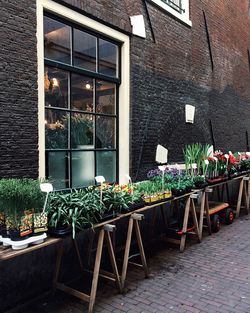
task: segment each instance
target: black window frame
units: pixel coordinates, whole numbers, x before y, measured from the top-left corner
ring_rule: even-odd
[[[72,186],[72,152],[79,151],[94,151],[94,157],[95,166],[94,171],[94,176],[97,176],[97,158],[96,156],[98,151],[116,151],[116,179],[113,183],[117,183],[119,178],[119,87],[121,83],[121,52],[122,42],[113,39],[103,34],[71,21],[66,18],[63,18],[53,13],[46,11],[43,12],[43,17],[47,17],[71,27],[71,64],[68,64],[53,60],[44,58],[44,67],[54,68],[66,71],[69,73],[69,96],[70,102],[68,108],[63,108],[44,105],[44,110],[48,109],[62,112],[72,113],[78,113],[90,115],[95,118],[94,127],[95,136],[94,137],[94,149],[82,149],[72,148],[71,137],[69,140],[70,143],[68,149],[47,149],[45,146],[45,174],[47,179],[49,177],[48,166],[48,156],[50,152],[64,152],[68,154],[69,160],[65,162],[67,176],[66,177],[66,185],[68,181],[68,185],[61,189],[70,188],[76,188]],[[115,114],[97,113],[95,111],[89,112],[73,109],[71,99],[72,95],[71,91],[72,87],[72,83],[71,79],[72,73],[79,74],[94,80],[95,86],[96,87],[97,80],[115,84],[116,88],[115,101]],[[74,51],[73,47],[74,37],[74,29],[78,29],[96,37],[97,41],[97,67],[96,72],[78,67],[74,65]],[[118,62],[117,67],[118,75],[115,77],[99,73],[99,40],[102,39],[118,46]],[[96,148],[96,116],[105,116],[115,118],[115,148]],[[94,102],[96,108],[96,92],[98,91],[94,87]],[[87,187],[85,185],[76,187]],[[70,121],[69,127],[71,127],[71,123]]]

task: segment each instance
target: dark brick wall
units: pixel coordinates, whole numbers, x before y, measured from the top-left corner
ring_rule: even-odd
[[[193,25],[191,28],[181,23],[151,3],[147,2],[148,9],[156,41],[153,42],[144,2],[128,0],[122,2],[115,0],[104,1],[66,0],[56,0],[60,2],[92,15],[125,31],[131,31],[129,15],[143,14],[146,22],[147,36],[146,40],[136,37],[131,37],[131,172],[137,179],[145,177],[146,170],[154,165],[154,151],[158,141],[170,149],[170,161],[180,161],[183,144],[196,141],[211,142],[209,119],[213,121],[216,147],[233,150],[238,149],[245,150],[245,131],[249,130],[249,112],[248,108],[250,96],[249,66],[247,53],[250,43],[248,32],[250,24],[248,16],[248,0],[243,0],[235,6],[234,0],[225,2],[209,1],[190,1],[190,12]],[[37,176],[38,170],[37,92],[36,27],[35,1],[18,2],[12,1],[2,1],[1,20],[1,39],[2,45],[0,53],[1,63],[1,100],[0,128],[1,150],[0,177],[13,176]],[[195,125],[186,125],[184,119],[184,107],[187,102],[196,106]],[[214,65],[214,70],[212,71],[204,22],[203,11],[206,13]]]
[[[131,48],[131,72],[132,76],[131,91],[132,118],[131,122],[132,172],[134,177],[141,179],[145,177],[147,171],[154,166],[155,146],[160,143],[169,148],[169,162],[182,161],[182,149],[185,144],[199,141],[212,143],[209,121],[212,120],[216,148],[227,150],[246,150],[245,131],[250,132],[250,86],[249,65],[247,55],[247,50],[250,44],[249,28],[250,22],[248,15],[248,0],[242,0],[236,8],[234,1],[221,2],[215,1],[190,1],[190,13],[193,26],[189,28],[148,2],[147,5],[156,42],[154,43],[143,1],[136,5],[130,0],[132,8],[130,14],[143,14],[146,22],[147,36],[145,40],[136,37],[132,37]],[[185,104],[193,104],[196,108],[195,121],[194,125],[186,124],[184,110]],[[214,66],[212,71],[205,25],[203,11],[206,15]]]
[[[37,66],[36,43],[36,8],[35,1],[31,0],[22,0],[18,1],[10,0],[1,0],[0,21],[1,28],[0,35],[1,44],[0,53],[0,72],[1,77],[0,100],[0,177],[17,177],[24,176],[37,177],[38,173],[38,127],[37,116],[38,112],[37,101]]]
[[[170,162],[182,161],[182,148],[184,144],[198,141],[212,143],[209,121],[213,123],[216,148],[235,150],[246,150],[245,131],[250,131],[250,82],[247,50],[250,46],[248,7],[248,0],[237,1],[237,7],[234,0],[223,1],[213,0],[190,0],[191,19],[193,24],[191,29],[148,2],[148,8],[156,40],[153,41],[148,19],[143,1],[126,0],[122,1],[114,0],[67,0],[58,2],[64,3],[95,16],[130,33],[129,15],[143,14],[146,22],[147,39],[131,37],[131,169],[134,178],[144,178],[147,170],[155,166],[154,157],[156,145],[160,143],[169,148]],[[38,172],[37,86],[36,21],[35,0],[0,0],[1,5],[0,16],[1,33],[0,66],[1,79],[0,100],[0,177],[27,176],[36,177]],[[55,256],[52,249],[23,257],[13,263],[9,262],[0,265],[0,311],[49,288]],[[186,103],[196,105],[195,123],[191,125],[185,123],[184,107]],[[205,10],[210,35],[214,66],[212,72],[203,14]],[[67,248],[68,260],[64,270],[76,268],[72,265],[72,251]],[[12,297],[17,290],[20,296]]]

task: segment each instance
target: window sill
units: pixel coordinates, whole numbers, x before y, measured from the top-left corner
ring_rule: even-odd
[[[189,13],[181,14],[179,13],[175,10],[171,8],[171,7],[164,3],[160,0],[146,0],[148,1],[155,5],[163,11],[169,14],[182,23],[190,27],[192,27],[192,22],[189,18]],[[186,12],[188,12],[190,11],[186,8],[184,8]]]

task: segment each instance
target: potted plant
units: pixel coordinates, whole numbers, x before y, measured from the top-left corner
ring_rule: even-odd
[[[206,181],[205,177],[201,175],[197,175],[199,176],[195,176],[193,179],[193,181],[195,188],[202,189],[206,187],[207,185],[208,187],[208,183]]]
[[[35,181],[28,179],[2,179],[0,182],[0,205],[4,210],[5,217],[6,221],[6,228],[8,237],[13,241],[19,241],[27,238],[32,233],[33,219],[33,200],[32,185]]]

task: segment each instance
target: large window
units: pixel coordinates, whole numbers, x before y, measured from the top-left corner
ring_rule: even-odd
[[[117,181],[118,174],[118,92],[120,81],[120,44],[98,34],[59,19],[53,16],[48,15],[44,17],[44,55],[45,121],[46,176],[54,179],[56,188],[78,187],[94,184],[94,176],[103,175],[109,183]]]

